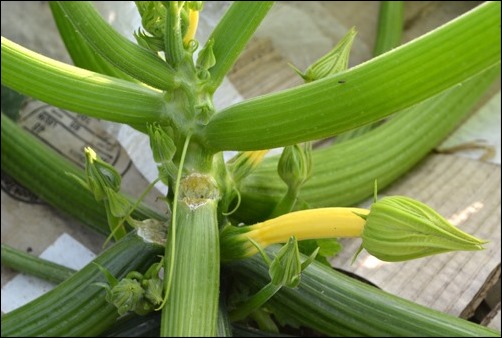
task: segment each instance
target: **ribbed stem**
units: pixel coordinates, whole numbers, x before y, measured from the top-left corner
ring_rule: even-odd
[[[218,230],[216,211],[217,203],[211,200],[206,200],[202,205],[188,205],[181,201],[178,205],[177,229],[173,279],[170,295],[162,311],[161,336],[168,337],[191,336],[201,337],[206,336],[215,336],[216,330],[219,296],[219,253]],[[165,252],[170,252],[171,239]]]
[[[262,96],[233,105],[215,114],[206,126],[201,130],[207,145],[215,151],[228,150],[251,150],[268,149],[333,136],[368,123],[374,122],[405,108],[409,107],[464,81],[477,74],[500,63],[500,2],[485,2],[474,9],[427,34],[378,57],[343,72],[301,86]]]
[[[75,66],[106,75],[131,81],[136,81],[136,80],[112,65],[91,48],[83,37],[75,29],[68,18],[61,9],[59,2],[51,1],[49,4],[51,11],[59,32],[67,50],[69,53]]]
[[[144,125],[147,122],[159,121],[166,110],[166,103],[161,92],[155,90],[142,85],[85,70],[51,59],[29,50],[3,37],[1,37],[1,52],[2,84],[7,86],[23,94],[67,110],[99,118],[118,122]]]
[[[209,70],[211,75],[209,88],[211,86],[213,93],[220,84],[226,74],[231,68],[237,59],[251,37],[272,6],[273,1],[236,1],[231,5],[210,36],[208,41],[212,39],[214,41],[213,50],[216,60],[216,64]]]
[[[381,1],[380,6],[376,40],[374,48],[373,55],[377,56],[399,46],[401,42],[401,38],[403,29],[403,10],[404,6],[403,1]],[[336,136],[335,142],[338,143],[360,136],[370,131],[379,125],[381,121],[369,124],[343,133]]]
[[[373,54],[377,56],[390,50],[396,47],[401,43],[401,39],[403,28],[403,13],[404,5],[403,1],[381,1],[380,6],[376,39]]]
[[[64,281],[74,274],[75,270],[66,267],[21,251],[4,244],[1,244],[1,260],[2,264],[20,272],[39,277],[45,280],[56,283],[60,283]]]
[[[446,314],[430,309],[390,294],[346,276],[318,262],[314,261],[302,274],[302,281],[297,288],[283,288],[268,302],[267,306],[299,324],[319,331],[329,336],[373,336],[377,337],[394,336],[429,336],[434,337],[443,336],[447,337],[462,336],[501,336],[498,332],[480,325]],[[236,262],[231,265],[243,283],[254,286],[259,289],[269,282],[268,268],[259,256],[254,256],[249,259]],[[272,247],[266,250],[271,254],[277,253],[280,247]]]
[[[93,49],[113,65],[133,77],[151,86],[164,90],[176,87],[176,79],[174,70],[165,62],[154,53],[133,43],[113,29],[100,15],[90,1],[60,1],[59,5],[66,15],[71,23]]]
[[[305,201],[313,208],[331,206],[350,206],[372,195],[375,178],[381,190],[410,169],[423,158],[463,120],[486,90],[500,74],[500,66],[496,66],[464,83],[396,115],[389,121],[369,133],[349,141],[313,151],[313,175],[302,188],[299,198]],[[271,212],[273,207],[285,193],[285,187],[276,172],[278,156],[265,159],[259,167],[242,182],[240,191],[242,199],[240,207],[234,215],[238,219],[248,224],[255,222]]]

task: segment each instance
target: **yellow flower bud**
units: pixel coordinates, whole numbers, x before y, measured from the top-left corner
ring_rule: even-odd
[[[199,11],[197,10],[188,9],[188,26],[186,30],[185,34],[183,37],[183,43],[186,47],[189,43],[189,42],[195,38],[195,34],[198,26],[199,16]]]
[[[251,173],[262,161],[268,150],[261,150],[257,151],[249,151],[241,152],[228,161],[228,168],[231,174],[233,179],[237,184],[243,179]]]

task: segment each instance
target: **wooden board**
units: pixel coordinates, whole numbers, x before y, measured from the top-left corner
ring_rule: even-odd
[[[433,154],[405,176],[390,187],[381,192],[380,197],[387,195],[406,195],[424,202],[432,207],[464,231],[489,241],[484,251],[448,253],[401,263],[384,263],[363,252],[354,264],[350,264],[353,254],[360,245],[360,241],[343,241],[344,251],[332,261],[335,266],[357,274],[369,280],[385,290],[423,305],[466,318],[472,316],[475,309],[483,299],[489,287],[493,285],[500,276],[500,258],[501,252],[500,223],[500,166],[448,155]]]

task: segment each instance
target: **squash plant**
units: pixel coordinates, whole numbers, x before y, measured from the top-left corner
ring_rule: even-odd
[[[273,4],[269,2],[233,2],[203,46],[194,37],[203,2],[136,2],[143,24],[135,33],[137,44],[126,39],[105,22],[90,2],[50,2],[54,18],[75,65],[68,65],[40,55],[2,37],[2,84],[20,93],[81,114],[126,124],[149,135],[152,154],[158,165],[159,179],[170,189],[165,197],[166,218],[120,192],[121,176],[90,148],[85,148],[86,166],[83,172],[20,129],[2,112],[2,169],[49,202],[114,240],[114,244],[81,270],[61,277],[64,281],[53,290],[30,303],[2,316],[2,336],[85,336],[98,335],[233,336],[249,330],[258,335],[285,332],[285,326],[309,328],[311,333],[328,335],[403,336],[501,335],[491,329],[412,303],[342,275],[317,258],[319,250],[303,244],[305,240],[362,237],[362,249],[385,261],[401,261],[454,250],[480,250],[485,242],[459,230],[425,204],[400,195],[377,199],[375,181],[382,189],[411,168],[459,124],[500,72],[500,2],[485,2],[464,15],[407,44],[383,53],[399,44],[399,25],[400,3],[383,4],[378,57],[347,70],[348,58],[355,33],[352,29],[336,47],[304,71],[296,70],[306,83],[290,89],[250,99],[217,111],[212,103],[214,93]],[[326,148],[312,149],[312,141],[345,134]],[[371,209],[348,207],[374,194]],[[281,155],[263,158],[268,148],[285,147]],[[225,163],[222,152],[226,150],[240,151],[233,159]],[[2,250],[2,256],[22,259],[19,254]],[[49,271],[45,264],[34,264],[40,270]],[[384,124],[373,124],[390,116]]]

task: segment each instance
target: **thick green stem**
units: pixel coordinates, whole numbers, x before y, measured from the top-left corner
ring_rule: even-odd
[[[403,28],[403,11],[404,5],[403,1],[381,1],[378,22],[378,30],[375,44],[373,54],[377,56],[390,50],[396,47],[401,43],[401,39]]]
[[[180,17],[181,5],[174,1],[166,2],[166,15],[165,38],[165,49],[166,61],[175,69],[177,69],[180,62],[182,61],[184,52],[181,29],[181,21]]]
[[[409,170],[425,156],[456,127],[464,120],[475,104],[500,73],[500,67],[497,66],[460,85],[404,111],[398,113],[389,121],[370,132],[352,140],[313,151],[313,175],[302,188],[299,198],[305,201],[313,208],[329,206],[351,206],[372,195],[375,178],[381,190]],[[241,182],[241,206],[233,216],[248,224],[261,220],[272,211],[272,207],[277,203],[284,194],[286,189],[276,172],[278,156],[267,159],[249,176]]]
[[[256,150],[273,148],[333,136],[368,123],[374,122],[435,95],[487,69],[500,63],[500,2],[486,2],[467,13],[423,36],[369,61],[343,72],[294,88],[262,96],[233,105],[214,115],[205,128],[200,131],[207,145],[215,151],[226,150]]]
[[[218,203],[220,196],[220,190],[211,173],[211,157],[194,142],[190,142],[190,135],[185,141],[179,162],[179,169],[172,199],[173,211],[172,222],[165,254],[164,282],[165,288],[164,305],[162,311],[161,336],[212,336],[216,335],[218,311],[220,268],[219,233],[217,211]]]
[[[154,53],[133,43],[116,31],[107,23],[103,19],[94,7],[91,2],[77,1],[60,1],[59,5],[75,28],[95,51],[116,67],[133,77],[151,86],[164,90],[173,88],[177,86],[174,70],[164,61]]]
[[[64,13],[60,6],[59,2],[51,1],[49,4],[53,16],[59,32],[67,50],[69,53],[75,66],[99,73],[106,75],[131,81],[136,81],[136,80],[112,65],[91,48],[84,38],[74,28],[69,19]]]
[[[226,74],[231,68],[237,59],[251,37],[272,6],[273,1],[235,1],[229,8],[212,33],[208,40],[214,40],[213,51],[216,60],[216,64],[209,70],[211,77],[209,86],[214,93]]]
[[[173,278],[170,295],[162,311],[161,336],[168,337],[193,336],[201,337],[206,336],[212,336],[216,334],[218,308],[219,279],[220,275],[218,228],[216,211],[218,202],[210,199],[203,201],[196,201],[192,199],[186,199],[178,204],[176,244]],[[170,255],[171,232],[165,252]]]
[[[142,85],[81,69],[43,56],[2,37],[1,42],[1,80],[3,84],[27,96],[33,97],[50,104],[72,111],[90,116],[117,122],[143,125],[147,122],[159,121],[166,118],[166,104],[162,93]]]
[[[402,1],[381,1],[379,15],[378,28],[373,55],[377,56],[390,50],[400,45],[403,28],[403,9],[404,5]],[[379,125],[382,121],[365,125],[338,135],[337,136],[334,142],[339,143],[362,135],[370,131]]]

